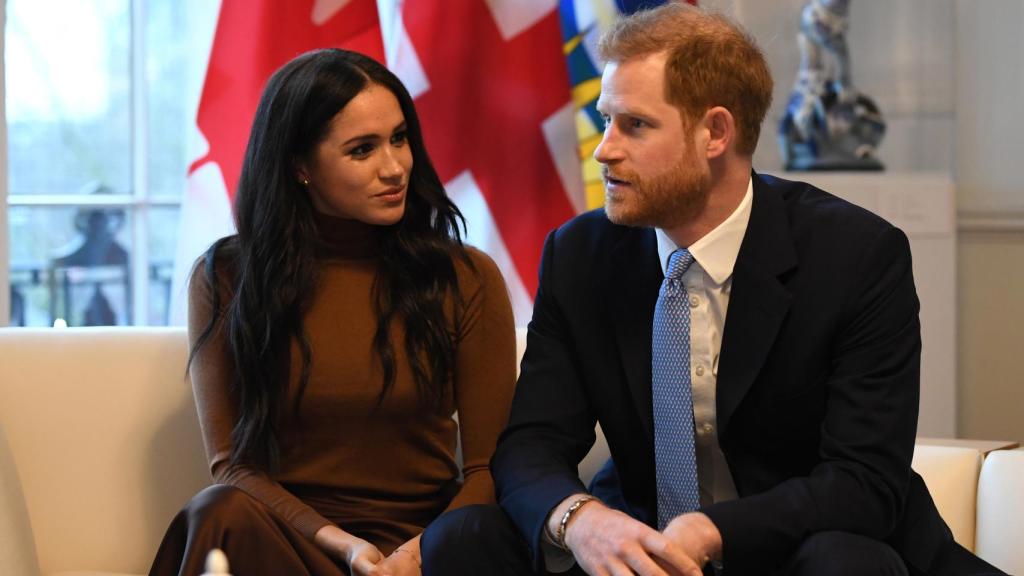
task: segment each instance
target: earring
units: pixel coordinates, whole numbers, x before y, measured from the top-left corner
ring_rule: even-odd
[[[309,186],[309,182],[307,178],[303,178],[302,182],[303,186],[307,187]]]

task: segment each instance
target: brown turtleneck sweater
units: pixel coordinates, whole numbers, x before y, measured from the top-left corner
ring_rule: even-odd
[[[488,462],[507,419],[515,381],[515,334],[510,302],[502,276],[491,259],[477,249],[467,249],[476,271],[455,258],[463,312],[453,385],[440,410],[427,410],[419,403],[414,380],[404,354],[404,335],[400,321],[393,321],[392,336],[396,358],[396,379],[390,393],[376,406],[384,382],[379,361],[371,346],[377,324],[370,293],[379,264],[375,256],[378,228],[354,221],[317,215],[322,266],[318,289],[304,320],[312,351],[310,380],[299,406],[299,421],[288,420],[280,429],[280,472],[272,477],[255,469],[229,467],[230,433],[237,418],[237,402],[230,389],[232,364],[220,321],[211,338],[197,355],[190,371],[208,459],[215,482],[237,486],[273,510],[309,538],[330,522],[378,546],[385,554],[414,536],[443,511],[470,504],[495,502]],[[197,266],[189,291],[189,334],[191,343],[209,322],[211,299],[202,266]],[[301,361],[297,345],[293,343],[287,414],[293,411]],[[455,455],[457,434],[461,435],[464,480],[459,485]],[[452,417],[457,410],[460,427]]]

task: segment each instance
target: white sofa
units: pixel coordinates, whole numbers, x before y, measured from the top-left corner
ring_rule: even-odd
[[[0,329],[0,576],[145,574],[169,520],[188,499],[210,481],[185,368],[187,345],[183,328],[104,328],[100,329]],[[1024,450],[992,452],[987,458],[971,447],[918,446],[913,465],[925,476],[942,513],[963,545],[1010,573],[1024,573],[1024,529],[1018,519],[1024,516]],[[603,441],[580,468],[588,476],[607,456]]]

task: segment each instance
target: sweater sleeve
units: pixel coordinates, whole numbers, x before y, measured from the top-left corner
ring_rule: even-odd
[[[516,377],[515,328],[509,296],[503,277],[494,262],[481,251],[468,249],[476,272],[466,271],[466,281],[462,282],[464,309],[458,344],[454,381],[456,406],[459,418],[462,447],[464,484],[449,506],[449,510],[472,504],[495,503],[494,487],[489,465],[499,435],[507,423]]]
[[[231,432],[238,418],[237,397],[231,390],[233,364],[226,340],[226,325],[224,321],[230,290],[222,280],[217,287],[220,313],[204,345],[195,352],[189,371],[206,453],[214,482],[237,487],[271,509],[311,540],[318,530],[330,522],[289,492],[265,472],[245,466],[230,465]],[[188,331],[190,349],[194,349],[196,343],[209,324],[213,305],[212,290],[201,259],[193,271],[189,286]]]

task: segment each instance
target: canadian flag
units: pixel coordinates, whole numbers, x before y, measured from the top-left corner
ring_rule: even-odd
[[[180,298],[190,265],[214,240],[233,231],[230,203],[238,177],[247,137],[263,84],[275,69],[302,52],[319,47],[338,47],[356,50],[385,62],[406,84],[416,101],[429,153],[450,194],[467,218],[467,241],[489,253],[503,271],[512,297],[517,323],[525,325],[530,316],[540,254],[545,234],[585,207],[570,92],[555,0],[222,0],[197,116],[198,138],[185,195],[173,293]],[[175,306],[178,322],[183,317],[180,306]]]
[[[411,0],[379,3],[388,65],[401,78],[415,98],[429,153],[450,195],[466,216],[469,242],[489,253],[504,273],[512,298],[517,324],[524,325],[530,318],[538,264],[546,234],[585,207],[574,125],[574,115],[558,17],[558,0]]]

